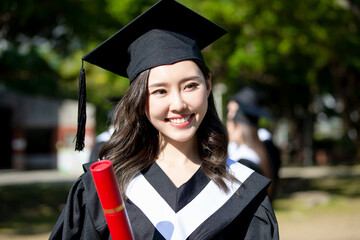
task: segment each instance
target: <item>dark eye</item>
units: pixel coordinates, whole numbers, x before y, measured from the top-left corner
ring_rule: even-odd
[[[165,94],[166,92],[166,90],[164,89],[156,89],[158,90],[154,90],[151,94]]]
[[[196,83],[191,83],[185,86],[187,87],[184,88],[189,89],[194,89],[195,88],[200,84]]]

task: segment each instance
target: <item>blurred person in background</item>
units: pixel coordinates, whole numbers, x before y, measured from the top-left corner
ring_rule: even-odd
[[[281,162],[279,148],[273,143],[271,133],[267,130],[258,126],[259,120],[261,116],[272,120],[272,116],[263,108],[263,97],[259,92],[252,88],[246,86],[229,100],[227,106],[227,122],[226,124],[229,137],[228,154],[230,159],[237,161],[251,168],[272,180],[272,182],[268,190],[269,197],[273,199],[275,195],[278,178],[278,173]]]
[[[112,97],[108,99],[109,102],[113,104],[113,106],[109,112],[108,113],[108,120],[110,123],[109,127],[104,131],[102,132],[97,136],[96,137],[96,141],[94,146],[91,152],[90,159],[89,163],[90,162],[93,162],[98,160],[99,158],[99,152],[101,148],[111,137],[114,131],[113,118],[115,107],[117,104],[121,99],[121,97]]]

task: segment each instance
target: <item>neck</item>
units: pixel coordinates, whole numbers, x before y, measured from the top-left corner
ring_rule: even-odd
[[[156,160],[158,164],[160,162],[165,163],[168,165],[178,166],[182,166],[190,164],[195,164],[200,165],[201,161],[199,155],[197,143],[197,139],[195,137],[191,140],[186,142],[177,142],[171,141],[161,138],[160,147],[160,151],[158,156]]]
[[[161,141],[160,147],[160,152],[156,160],[156,162],[160,167],[166,174],[176,187],[180,186],[189,180],[199,168],[201,165],[201,161],[198,150],[197,145],[197,140],[195,137],[194,140],[180,143],[175,143],[167,141]]]

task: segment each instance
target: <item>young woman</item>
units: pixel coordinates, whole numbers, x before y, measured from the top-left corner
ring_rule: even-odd
[[[229,135],[228,155],[231,159],[239,162],[249,167],[268,178],[272,180],[267,192],[272,201],[276,193],[276,185],[278,178],[278,171],[280,163],[280,154],[278,149],[270,139],[265,140],[263,139],[265,129],[260,130],[258,124],[260,116],[272,120],[272,116],[263,108],[263,98],[261,94],[251,87],[246,86],[234,96],[230,99],[227,105],[227,122],[226,124]],[[266,132],[268,139],[270,134],[271,133]]]
[[[116,108],[114,122],[115,130],[111,138],[102,148],[99,155],[101,159],[108,159],[112,161],[119,186],[135,239],[278,239],[277,221],[266,193],[269,180],[246,167],[227,158],[227,136],[226,131],[216,113],[211,91],[211,75],[199,51],[225,33],[220,27],[172,0],[162,0],[82,59],[131,79],[129,88]],[[87,164],[85,168],[86,172],[82,175],[72,188],[65,208],[54,228],[50,239],[106,239],[110,238],[108,229]],[[114,66],[114,59],[107,60],[112,53],[131,56]]]

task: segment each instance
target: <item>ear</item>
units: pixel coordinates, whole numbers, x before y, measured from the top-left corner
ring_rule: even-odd
[[[207,89],[207,96],[209,97],[210,94],[212,89],[212,76],[213,75],[209,74],[209,78],[208,78],[205,80]]]

